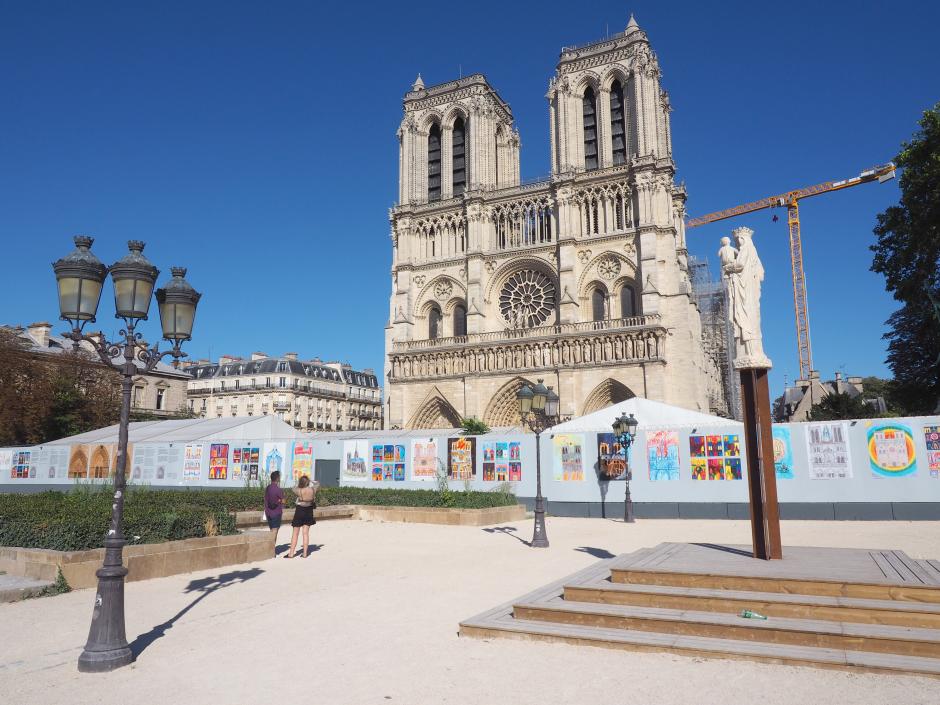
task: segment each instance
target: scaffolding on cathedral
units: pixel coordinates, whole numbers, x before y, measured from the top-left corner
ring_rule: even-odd
[[[727,299],[724,280],[713,280],[707,258],[702,261],[690,254],[689,259],[693,297],[698,307],[701,319],[702,343],[706,360],[712,364],[717,372],[720,385],[709,385],[708,396],[711,412],[718,415],[742,420],[740,390],[736,381],[732,364],[733,334],[727,310]]]

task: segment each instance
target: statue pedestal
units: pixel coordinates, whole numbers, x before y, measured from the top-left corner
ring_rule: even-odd
[[[774,463],[769,391],[766,367],[739,368],[740,377],[749,489],[749,499],[753,552],[755,559],[782,559],[782,549]]]

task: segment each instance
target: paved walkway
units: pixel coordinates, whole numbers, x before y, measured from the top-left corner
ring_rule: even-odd
[[[505,530],[351,521],[320,522],[312,531],[320,548],[306,560],[277,560],[127,585],[128,636],[140,653],[136,664],[110,674],[78,674],[75,663],[87,634],[94,592],[87,590],[0,606],[0,691],[3,702],[26,704],[224,703],[435,704],[446,703],[528,705],[599,703],[722,705],[838,702],[842,705],[870,703],[936,704],[937,680],[883,676],[741,662],[701,660],[666,654],[627,653],[559,644],[457,638],[458,621],[607,557],[668,541],[750,542],[749,525],[742,521],[642,521],[632,526],[609,520],[548,519],[551,549],[528,549],[531,521],[509,525]],[[937,558],[940,522],[784,522],[784,544],[902,549],[915,558]]]
[[[31,579],[19,576],[10,575],[5,573],[0,573],[0,603],[17,601],[36,594],[45,588],[51,585],[51,582]]]

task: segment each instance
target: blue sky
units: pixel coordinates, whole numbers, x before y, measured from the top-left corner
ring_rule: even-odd
[[[390,245],[387,212],[397,195],[397,131],[402,97],[420,70],[428,85],[482,71],[511,105],[522,136],[522,178],[549,172],[547,85],[562,45],[583,43],[623,29],[632,10],[650,38],[671,96],[674,156],[689,193],[689,213],[697,215],[820,181],[843,178],[893,157],[924,109],[940,98],[940,61],[934,40],[940,9],[935,3],[616,2],[538,3],[475,2],[472,14],[465,3],[0,2],[0,229],[5,255],[0,323],[54,320],[58,312],[50,263],[70,250],[72,234],[94,235],[96,252],[108,264],[123,255],[127,238],[147,240],[147,253],[167,277],[171,264],[188,266],[190,280],[204,295],[189,351],[194,357],[292,351],[381,370],[389,288]],[[815,364],[826,378],[839,368],[850,374],[885,374],[884,321],[895,307],[880,278],[869,271],[875,214],[898,200],[896,182],[861,187],[805,201],[801,208]],[[690,250],[714,262],[719,238],[737,225],[751,226],[766,269],[763,305],[766,348],[774,363],[773,394],[798,372],[785,218],[774,224],[768,211],[689,231]],[[105,330],[116,330],[110,300],[104,301],[98,318]],[[146,329],[152,337],[159,331],[156,319]]]

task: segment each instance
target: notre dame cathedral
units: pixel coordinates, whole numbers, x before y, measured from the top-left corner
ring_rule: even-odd
[[[548,91],[552,176],[536,183],[519,180],[519,140],[510,108],[481,74],[427,87],[419,77],[405,97],[399,140],[399,203],[390,213],[393,256],[389,321],[386,331],[386,428],[457,427],[463,417],[478,417],[494,428],[518,423],[517,390],[542,378],[558,392],[563,417],[580,416],[636,395],[705,412],[721,375],[703,352],[701,319],[692,291],[684,225],[686,192],[674,179],[668,94],[660,87],[660,70],[645,34],[631,17],[625,31],[595,43],[563,49]]]

